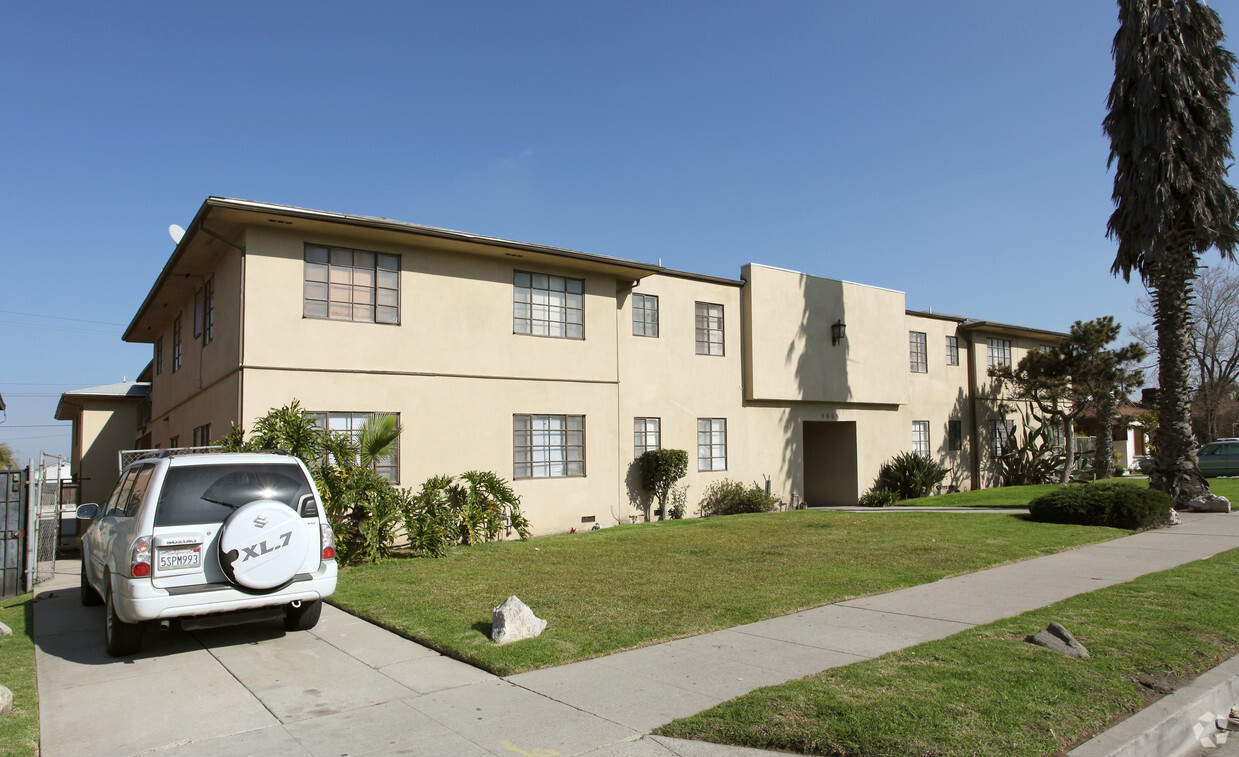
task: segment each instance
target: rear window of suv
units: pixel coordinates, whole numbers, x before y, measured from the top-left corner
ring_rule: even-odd
[[[154,521],[154,526],[180,526],[215,523],[221,523],[236,509],[254,500],[275,500],[296,510],[303,498],[311,494],[311,489],[300,467],[294,464],[273,465],[230,464],[175,467],[170,467],[166,474]]]

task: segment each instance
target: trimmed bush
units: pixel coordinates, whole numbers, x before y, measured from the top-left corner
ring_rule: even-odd
[[[699,505],[703,517],[735,514],[773,512],[781,502],[775,497],[756,485],[747,488],[741,483],[727,479],[721,479],[711,484],[707,489]]]
[[[1074,484],[1034,499],[1029,503],[1030,519],[1039,522],[1101,526],[1138,530],[1161,526],[1168,521],[1173,499],[1161,491],[1129,485]]]
[[[948,473],[947,469],[936,461],[923,455],[912,452],[903,452],[882,465],[874,488],[896,493],[901,500],[927,496],[933,488],[942,482]]]
[[[892,490],[871,490],[860,497],[858,504],[865,507],[884,507],[892,505],[899,501],[899,497],[897,493]]]

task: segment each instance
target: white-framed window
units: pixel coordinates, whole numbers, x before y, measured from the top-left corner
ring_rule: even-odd
[[[946,364],[953,366],[959,365],[959,360],[958,337],[949,334],[946,338]]]
[[[696,354],[719,356],[724,355],[724,316],[723,305],[703,302],[695,302],[695,311]]]
[[[727,423],[725,418],[698,418],[697,423],[698,471],[727,470]]]
[[[927,335],[923,332],[909,331],[910,368],[911,372],[927,373]]]
[[[368,421],[377,416],[394,415],[399,426],[399,414],[394,413],[359,411],[318,411],[306,413],[319,427],[334,432],[342,432],[352,437],[355,443],[360,443],[362,428]],[[399,484],[399,441],[397,441],[395,450],[388,456],[375,462],[375,471],[394,484]]]
[[[1002,456],[1013,442],[1013,437],[1015,430],[1015,421],[1005,419],[991,419],[989,423],[990,429],[990,446],[991,456],[996,458]]]
[[[585,415],[561,415],[515,414],[513,420],[514,478],[580,477],[585,475]]]
[[[399,324],[399,284],[400,256],[393,254],[307,244],[304,250],[304,286],[303,317],[310,318],[391,324]]]
[[[912,422],[912,448],[914,453],[927,457],[930,457],[930,438],[929,421],[925,420],[916,420]]]
[[[645,452],[661,449],[661,419],[656,417],[636,417],[634,421],[634,457],[639,457]]]
[[[584,339],[583,314],[583,292],[584,280],[515,270],[513,282],[513,331],[517,334],[573,339]]]
[[[999,368],[1011,365],[1011,341],[1007,339],[993,338],[987,338],[988,368]]]
[[[659,337],[659,320],[658,297],[653,295],[633,294],[633,336]]]

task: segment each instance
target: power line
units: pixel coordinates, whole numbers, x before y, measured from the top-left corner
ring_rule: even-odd
[[[82,319],[45,315],[15,311],[5,310],[0,310],[0,313],[40,318],[104,325],[119,326],[125,326],[126,324],[121,323]]]
[[[14,425],[0,424],[0,430],[3,430],[13,428],[65,428],[64,424],[43,424],[21,425]]]

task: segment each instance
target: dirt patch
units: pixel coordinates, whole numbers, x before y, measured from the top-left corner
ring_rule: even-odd
[[[1139,685],[1141,693],[1147,704],[1171,693],[1193,679],[1169,673],[1159,673],[1155,674],[1142,673],[1133,677],[1133,681]]]

